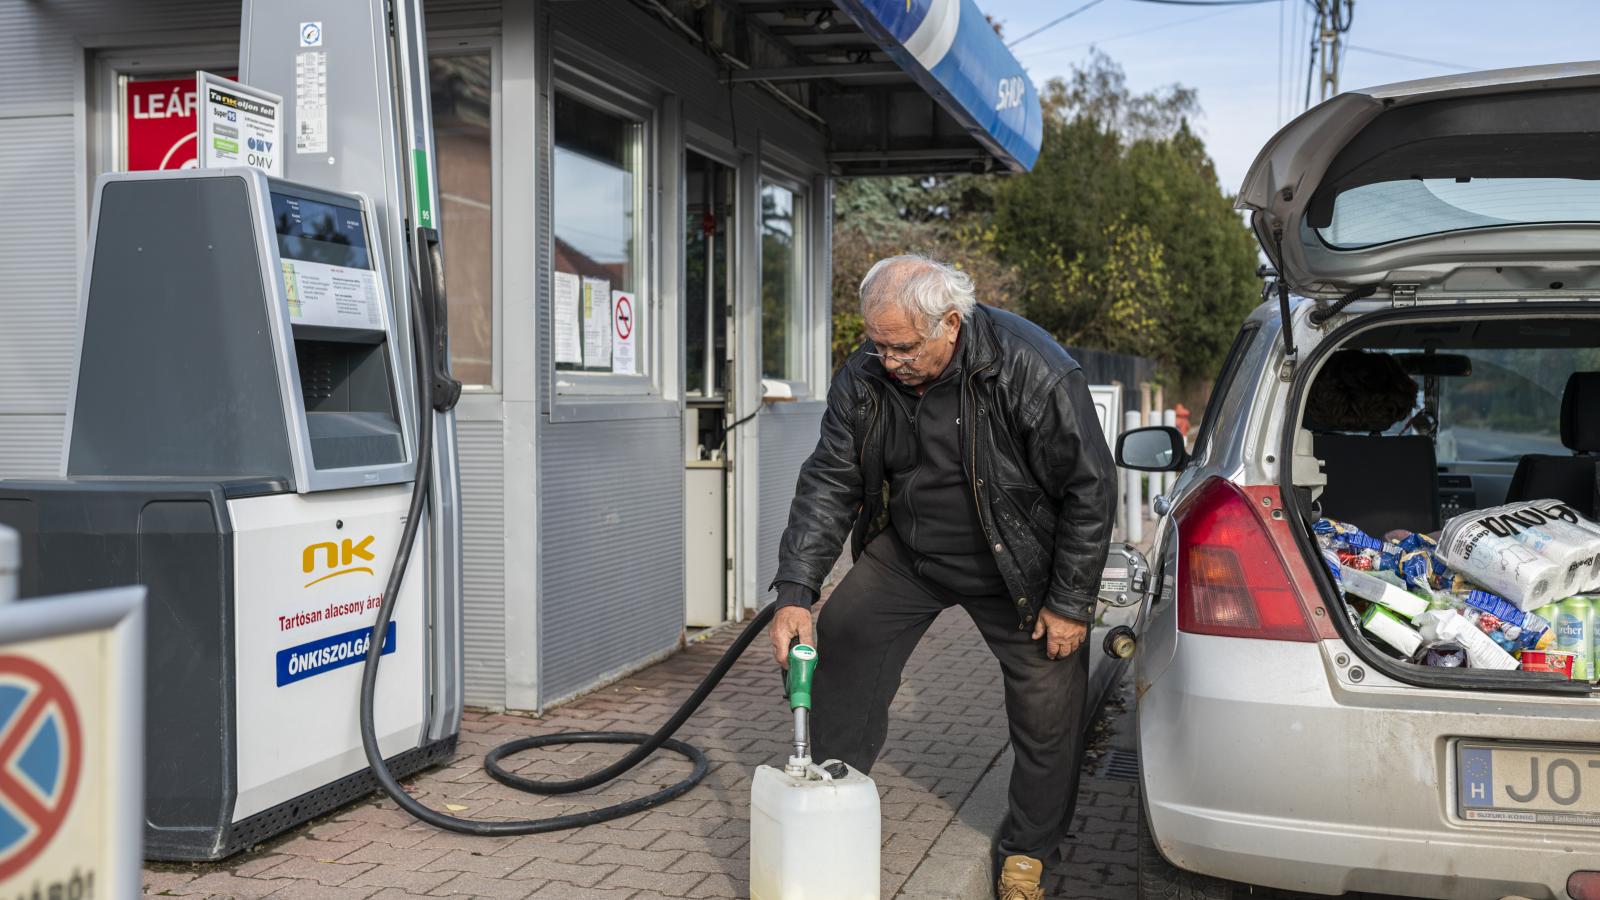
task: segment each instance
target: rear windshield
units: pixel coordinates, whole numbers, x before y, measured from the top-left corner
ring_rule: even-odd
[[[1549,349],[1467,349],[1456,351],[1472,359],[1471,376],[1441,379],[1437,450],[1439,462],[1514,462],[1529,454],[1569,455],[1560,438],[1560,418],[1563,394],[1569,375],[1577,371],[1594,371],[1600,367],[1600,350],[1585,348],[1553,348]]]
[[[1328,226],[1315,229],[1322,241],[1337,249],[1354,249],[1433,234],[1510,225],[1573,223],[1600,223],[1600,181],[1568,178],[1419,178],[1358,185],[1336,195]]]

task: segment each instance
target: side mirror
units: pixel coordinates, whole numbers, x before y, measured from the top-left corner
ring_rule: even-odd
[[[1115,460],[1118,465],[1133,470],[1156,472],[1176,471],[1189,461],[1182,434],[1175,428],[1168,426],[1153,426],[1131,429],[1119,435],[1115,450]]]

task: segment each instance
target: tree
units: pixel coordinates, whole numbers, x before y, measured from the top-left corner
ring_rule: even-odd
[[[1189,123],[1200,112],[1196,92],[1178,85],[1133,95],[1119,65],[1097,53],[1068,79],[1052,79],[1042,91],[1045,142],[1030,175],[866,178],[841,181],[836,187],[834,256],[835,356],[838,362],[862,339],[855,285],[874,260],[897,253],[921,252],[954,264],[973,275],[983,302],[1020,311],[1067,344],[1137,354],[1158,360],[1170,381],[1189,385],[1211,378],[1241,320],[1259,299],[1254,240],[1218,183],[1213,165]]]
[[[983,228],[996,180],[986,176],[962,175],[937,178],[888,177],[841,179],[836,183],[834,198],[835,223],[833,245],[833,355],[835,367],[864,339],[858,292],[859,281],[874,262],[892,255],[918,253],[959,267],[973,278],[981,301],[1001,308],[1015,308],[1018,276],[1015,267],[996,257],[987,241]]]
[[[1000,258],[1016,262],[1022,271],[1022,310],[1064,341],[1154,357],[1177,383],[1191,383],[1211,377],[1244,315],[1259,301],[1254,242],[1228,196],[1218,188],[1215,171],[1189,121],[1198,110],[1195,92],[1178,86],[1138,96],[1129,93],[1120,67],[1099,53],[1069,80],[1053,79],[1044,90],[1045,136],[1040,158],[1031,175],[1004,180],[994,193],[992,249]],[[1164,296],[1135,300],[1133,293],[1159,290]],[[1064,261],[1071,261],[1082,274],[1071,278]]]

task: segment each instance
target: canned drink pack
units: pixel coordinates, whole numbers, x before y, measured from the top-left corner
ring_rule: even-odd
[[[1555,650],[1572,653],[1574,657],[1572,675],[1575,680],[1595,681],[1595,609],[1591,598],[1584,596],[1575,596],[1556,604],[1554,612]]]

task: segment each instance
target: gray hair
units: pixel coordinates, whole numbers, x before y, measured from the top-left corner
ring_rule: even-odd
[[[963,320],[968,320],[976,303],[973,279],[958,269],[918,254],[905,254],[882,259],[871,267],[860,284],[861,311],[864,318],[869,318],[892,303],[923,323],[919,330],[929,337],[936,337],[943,331],[943,317],[951,310],[957,311]]]

